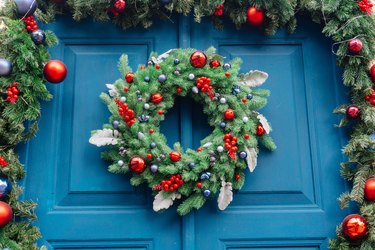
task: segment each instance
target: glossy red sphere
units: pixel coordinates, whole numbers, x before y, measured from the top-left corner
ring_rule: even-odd
[[[6,225],[12,220],[13,214],[12,209],[7,203],[0,201],[0,227],[4,227]]]
[[[181,153],[176,151],[172,151],[169,155],[170,159],[174,162],[176,162],[180,160],[181,158]]]
[[[204,52],[200,51],[195,51],[195,52],[191,54],[190,60],[190,64],[194,67],[197,68],[203,68],[207,63],[207,57]]]
[[[266,132],[264,128],[260,123],[258,126],[257,124],[256,130],[256,134],[259,136],[261,136],[265,134]]]
[[[371,178],[367,180],[365,184],[364,191],[365,198],[369,201],[375,201],[375,178]]]
[[[217,68],[221,66],[220,62],[217,60],[211,60],[209,65],[210,65],[211,68]]]
[[[227,109],[224,113],[224,118],[227,120],[231,120],[235,117],[235,113],[234,110],[231,109]]]
[[[134,74],[133,72],[129,72],[125,75],[125,79],[127,83],[132,83],[133,82]]]
[[[360,114],[360,110],[358,106],[354,105],[351,105],[347,108],[346,113],[347,117],[353,119],[358,118]]]
[[[357,214],[351,214],[344,218],[342,225],[342,229],[345,236],[353,240],[361,239],[362,238],[367,235],[368,231],[368,226],[366,221],[365,218]]]
[[[144,159],[139,156],[134,156],[129,160],[129,164],[128,165],[130,170],[134,173],[138,173],[138,174],[143,172],[144,171],[146,167],[146,163]]]
[[[156,93],[152,95],[151,98],[151,102],[155,103],[153,104],[157,104],[159,103],[163,100],[163,96],[159,93]]]
[[[352,54],[357,54],[362,51],[363,46],[362,41],[360,39],[356,38],[352,39],[351,39],[348,44],[348,48],[349,52],[354,53]]]
[[[59,83],[65,80],[65,79],[67,75],[67,69],[66,65],[62,62],[58,60],[50,60],[44,67],[44,71],[43,69],[44,76],[48,82],[53,83]]]
[[[370,75],[373,83],[375,83],[375,64],[373,65],[372,66],[370,70]]]
[[[250,7],[247,11],[247,21],[250,25],[255,26],[259,26],[263,23],[264,19],[264,13],[262,10],[258,9],[255,7]]]

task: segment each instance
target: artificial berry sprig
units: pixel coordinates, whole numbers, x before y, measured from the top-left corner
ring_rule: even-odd
[[[224,4],[221,4],[215,9],[214,14],[215,16],[219,16],[223,15],[223,12]]]
[[[34,18],[34,16],[28,16],[23,19],[25,23],[26,27],[26,29],[28,32],[32,32],[38,29],[37,23]]]
[[[367,13],[369,15],[371,15],[373,4],[367,0],[363,0],[359,2],[358,1],[358,5],[361,11]]]
[[[136,119],[134,116],[134,110],[133,110],[129,108],[127,103],[124,103],[117,99],[115,99],[115,101],[118,106],[118,111],[119,113],[123,118],[127,125],[128,126],[130,126],[135,123]]]
[[[365,95],[365,100],[369,102],[374,106],[375,106],[375,90],[372,90],[372,93],[366,96]]]
[[[165,192],[177,190],[184,182],[180,174],[174,174],[176,175],[172,175],[169,180],[164,180],[161,182],[161,186]]]
[[[228,133],[224,135],[224,143],[225,141],[224,147],[228,150],[228,154],[231,158],[233,160],[237,159],[236,158],[236,151],[238,150],[237,143],[237,137],[234,136],[230,133]]]
[[[211,79],[207,77],[198,77],[196,81],[196,85],[201,91],[206,93],[206,91],[208,95],[211,99],[211,101],[214,97],[215,96],[212,90],[213,90],[212,86],[211,85]]]
[[[17,101],[19,97],[18,94],[19,96],[19,91],[17,87],[17,83],[15,81],[13,84],[9,84],[7,90],[7,97],[6,101],[8,101],[12,103],[13,104]]]
[[[9,165],[9,164],[1,155],[0,158],[0,165],[1,167],[5,167]]]

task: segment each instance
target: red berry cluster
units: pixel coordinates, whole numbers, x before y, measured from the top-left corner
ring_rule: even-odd
[[[176,174],[172,176],[171,176],[169,180],[163,180],[161,183],[161,185],[163,189],[165,192],[177,190],[184,182],[180,174]]]
[[[153,186],[152,189],[152,190],[157,191],[161,191],[162,190],[162,186],[159,184],[157,184]]]
[[[120,11],[124,10],[125,6],[126,6],[126,2],[123,0],[117,0],[114,4],[114,8],[115,6],[116,10]]]
[[[37,23],[34,19],[34,16],[28,16],[23,19],[25,23],[26,27],[26,30],[30,32],[32,32],[38,29]]]
[[[12,84],[8,85],[7,92],[7,99],[5,99],[13,104],[18,100],[19,96],[18,97],[19,91],[17,87],[17,83],[15,82]]]
[[[196,81],[196,86],[203,92],[207,93],[210,96],[211,100],[214,96],[213,92],[212,91],[213,89],[211,85],[211,79],[207,77],[198,77]]]
[[[5,167],[8,166],[9,163],[1,156],[0,157],[0,165],[1,167]]]
[[[373,105],[375,106],[375,90],[373,90],[371,94],[366,96],[365,95],[365,100],[369,102]]]
[[[236,158],[236,151],[238,150],[237,143],[237,137],[234,136],[230,133],[228,133],[224,135],[224,143],[225,141],[224,147],[228,150],[228,154],[234,161]]]
[[[364,12],[365,12],[370,15],[372,10],[373,4],[367,0],[363,0],[359,2],[358,1],[358,5],[361,11]]]
[[[215,9],[214,14],[215,16],[219,16],[223,15],[223,12],[224,4],[221,4]]]
[[[135,123],[136,119],[134,116],[134,110],[133,110],[129,108],[127,103],[124,103],[117,99],[115,101],[118,106],[118,111],[121,116],[122,116],[124,120],[127,124],[127,126],[130,126]]]

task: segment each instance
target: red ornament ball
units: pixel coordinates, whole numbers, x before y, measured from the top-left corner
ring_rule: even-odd
[[[362,41],[360,39],[356,38],[355,39],[351,39],[348,44],[348,48],[349,52],[353,54],[357,54],[360,53],[363,47]]]
[[[232,120],[234,118],[235,114],[235,112],[231,109],[227,109],[224,113],[224,118],[227,120]]]
[[[249,134],[245,134],[244,137],[244,139],[249,139],[250,137],[250,135]]]
[[[200,182],[198,182],[197,185],[198,188],[202,188],[202,183]]]
[[[7,203],[0,201],[0,227],[4,227],[5,226],[12,220],[13,214],[12,209]]]
[[[151,98],[151,102],[155,103],[153,104],[157,104],[159,103],[163,100],[163,96],[159,93],[156,93],[152,95]]]
[[[65,80],[65,79],[67,75],[67,69],[66,65],[62,62],[58,60],[50,60],[44,67],[44,71],[43,69],[44,76],[48,82],[53,83],[59,83]]]
[[[149,129],[149,133],[151,134],[155,132],[154,129],[150,128],[152,129]]]
[[[133,72],[129,72],[125,75],[125,79],[127,83],[132,83],[133,82],[134,74]]]
[[[373,83],[375,83],[375,64],[373,65],[372,66],[370,70],[370,75]]]
[[[210,65],[211,68],[217,68],[221,66],[220,62],[219,61],[215,59],[216,60],[211,60],[209,65]]]
[[[364,189],[365,198],[369,201],[375,201],[375,178],[371,178],[366,181]]]
[[[121,11],[125,9],[126,3],[124,0],[116,0],[114,4],[114,8],[115,7],[117,11]]]
[[[128,165],[130,170],[134,173],[140,174],[141,173],[145,170],[146,166],[145,160],[139,156],[134,156],[129,160],[129,164]]]
[[[181,153],[176,151],[172,151],[169,155],[170,159],[174,162],[178,162],[181,158]]]
[[[190,63],[193,67],[198,68],[203,68],[207,63],[207,57],[204,52],[200,51],[196,51],[192,53],[190,57]]]
[[[348,118],[353,119],[358,118],[360,114],[360,110],[358,106],[354,105],[350,105],[346,110],[346,114]]]
[[[368,228],[366,220],[361,216],[357,214],[351,214],[344,218],[342,225],[342,229],[345,236],[353,240],[357,240],[362,238],[367,235],[368,231]]]
[[[258,126],[257,124],[256,130],[256,134],[259,136],[261,136],[265,134],[266,132],[264,128],[260,123]]]
[[[263,23],[264,19],[264,13],[262,10],[258,9],[255,7],[250,7],[247,11],[247,21],[250,25],[258,27],[259,26]]]

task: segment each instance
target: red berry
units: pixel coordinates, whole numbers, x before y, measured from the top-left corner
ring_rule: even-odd
[[[202,187],[202,183],[200,182],[198,182],[197,185],[198,188],[201,188]]]
[[[141,71],[143,69],[145,69],[145,67],[146,66],[142,65],[140,67]]]
[[[149,129],[149,133],[151,134],[154,133],[154,129],[150,128],[152,129]]]
[[[250,135],[249,134],[245,134],[244,137],[245,139],[249,139]]]
[[[163,110],[158,110],[158,114],[161,115],[163,115],[164,111],[163,113]]]
[[[179,186],[177,184],[173,184],[173,187],[174,189],[178,189]]]
[[[153,157],[153,155],[151,154],[147,154],[147,158],[150,159],[154,158]]]
[[[203,150],[200,146],[197,150],[199,152],[201,152]]]
[[[242,98],[242,102],[245,103],[247,102],[247,98],[243,97],[245,98]]]
[[[124,91],[127,92],[128,92],[129,88],[126,86],[125,88],[124,86]]]
[[[235,177],[236,180],[238,180],[242,177],[241,176],[240,174],[236,174]]]
[[[181,93],[182,92],[182,88],[178,87],[176,90],[177,93]]]
[[[156,69],[160,69],[160,65],[158,64],[156,64],[155,67]]]
[[[227,72],[226,71],[225,76],[229,77],[231,75],[230,72]]]

